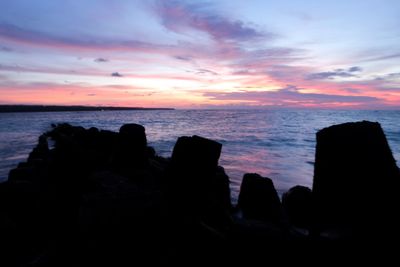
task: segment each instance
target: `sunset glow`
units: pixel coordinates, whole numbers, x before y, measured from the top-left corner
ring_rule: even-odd
[[[34,104],[101,105],[148,107],[203,108],[288,107],[379,109],[400,109],[400,3],[396,0],[336,1],[227,1],[152,0],[146,1],[108,1],[102,0],[74,1],[44,0],[38,1],[2,0],[0,11],[0,104]]]

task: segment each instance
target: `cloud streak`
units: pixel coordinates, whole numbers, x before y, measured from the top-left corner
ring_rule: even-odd
[[[287,86],[287,87],[271,91],[257,91],[225,92],[207,92],[203,95],[213,100],[218,100],[229,101],[233,100],[246,102],[247,101],[262,105],[273,105],[277,106],[284,105],[289,106],[294,104],[299,106],[304,105],[317,105],[321,106],[328,105],[334,105],[339,103],[352,105],[355,104],[379,104],[383,101],[376,97],[356,95],[339,95],[316,93],[303,93],[295,86]]]
[[[110,74],[112,75],[110,76],[115,77],[123,77],[123,75],[118,72],[114,72]]]
[[[318,80],[329,79],[342,78],[357,77],[357,75],[353,73],[361,72],[362,70],[360,67],[356,66],[346,69],[337,69],[333,71],[325,72],[321,72],[309,74],[307,78],[309,80]]]
[[[187,56],[173,56],[173,58],[174,58],[181,61],[190,61],[193,59],[191,57]]]
[[[0,46],[0,51],[5,52],[11,52],[14,50],[6,46]]]
[[[46,33],[39,31],[20,27],[12,24],[0,23],[0,38],[23,44],[27,44],[45,47],[53,47],[59,49],[67,49],[75,51],[78,50],[85,50],[90,51],[105,50],[147,52],[154,52],[172,49],[173,46],[154,44],[133,40],[127,40],[109,39],[96,37],[96,38],[88,36],[82,37],[78,37],[64,36]]]
[[[172,57],[181,61],[191,61],[196,58],[205,59],[234,59],[251,55],[233,43],[227,43],[223,42],[205,46],[201,44],[189,42],[179,42],[175,44],[164,44],[145,42],[133,39],[128,39],[96,37],[76,35],[77,36],[63,36],[59,34],[54,34],[22,27],[15,25],[0,22],[0,40],[5,40],[10,41],[18,45],[28,45],[32,47],[45,48],[51,48],[58,51],[62,50],[74,53],[87,52],[105,51],[114,53],[125,52],[162,55]],[[95,62],[104,62],[102,58],[98,58]],[[276,53],[271,50],[269,53]]]
[[[381,56],[370,57],[364,60],[366,62],[382,61],[396,59],[400,58],[400,53],[391,53],[393,54],[379,55]]]
[[[239,20],[232,20],[211,11],[209,7],[210,3],[197,3],[189,4],[183,1],[173,0],[175,1],[158,1],[155,9],[160,18],[162,23],[167,29],[177,33],[186,33],[192,30],[200,31],[208,34],[213,39],[217,41],[249,41],[264,38],[272,38],[274,34],[259,31]]]
[[[216,72],[211,70],[205,69],[198,69],[196,73],[196,74],[205,75],[203,74],[210,75],[220,75]]]
[[[384,75],[382,75],[376,78],[375,80],[378,81],[388,81],[400,79],[400,72],[396,73],[391,73]]]
[[[109,60],[104,58],[96,58],[94,61],[98,63],[110,62],[109,61]]]

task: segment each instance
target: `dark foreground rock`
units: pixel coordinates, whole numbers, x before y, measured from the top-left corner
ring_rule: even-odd
[[[311,225],[312,207],[312,193],[310,188],[303,186],[298,185],[289,189],[290,190],[283,194],[282,199],[282,205],[291,224],[294,226],[305,229],[310,229]]]
[[[338,238],[364,238],[368,239],[393,237],[398,228],[398,215],[396,214],[399,209],[400,197],[398,193],[400,173],[392,154],[381,126],[377,123],[364,121],[353,123],[347,123],[326,128],[317,133],[317,141],[313,191],[315,203],[316,226],[317,230]]]
[[[261,177],[260,175],[252,173],[254,174],[245,174],[242,181],[238,202],[238,208],[241,209],[244,218],[249,219],[267,221],[275,222],[279,222],[282,218],[282,213],[281,204],[277,193],[271,179],[266,177]]]
[[[180,137],[175,146],[171,158],[162,158],[148,145],[144,127],[136,124],[123,125],[118,132],[107,131],[64,124],[54,125],[52,130],[40,136],[27,161],[10,171],[8,181],[0,185],[0,227],[1,231],[0,266],[118,266],[183,264],[188,265],[225,264],[249,264],[287,260],[286,254],[298,260],[312,248],[315,253],[331,254],[332,250],[347,252],[343,245],[353,241],[364,232],[367,237],[381,233],[385,236],[394,232],[397,206],[398,170],[379,125],[371,123],[358,123],[324,129],[318,135],[315,178],[312,194],[306,187],[294,187],[283,196],[283,207],[271,179],[255,174],[246,174],[243,179],[238,206],[232,206],[228,176],[218,163],[222,147],[220,143],[198,136]],[[344,243],[325,246],[333,238],[326,233],[337,228]],[[311,235],[294,229],[299,227],[310,230]],[[378,232],[375,223],[385,231]]]

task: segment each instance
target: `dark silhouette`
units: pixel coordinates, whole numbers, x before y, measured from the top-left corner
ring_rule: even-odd
[[[118,133],[64,124],[54,125],[52,130],[40,136],[27,161],[10,171],[8,181],[0,184],[0,226],[2,230],[1,266],[130,266],[141,264],[207,264],[211,262],[223,264],[242,263],[246,265],[260,261],[266,262],[295,260],[299,261],[311,252],[336,258],[350,251],[344,244],[360,241],[359,246],[382,247],[387,236],[398,241],[398,194],[399,172],[379,123],[360,122],[333,126],[318,132],[314,183],[312,192],[308,188],[296,186],[283,195],[282,206],[271,179],[255,174],[244,174],[237,207],[231,204],[228,176],[218,163],[222,147],[220,143],[198,136],[180,137],[175,146],[171,158],[162,158],[148,145],[144,127],[136,124],[123,125]],[[54,146],[49,148],[48,139],[54,140]],[[311,231],[298,231],[298,227]]]
[[[286,213],[291,224],[297,227],[309,230],[311,225],[312,205],[312,193],[310,188],[303,186],[297,186],[293,187],[283,194],[282,199],[282,205]]]
[[[244,218],[249,219],[262,220],[276,222],[280,221],[282,219],[282,215],[281,204],[278,195],[270,178],[262,177],[257,174],[244,174],[242,182],[238,202],[238,208],[241,209]]]
[[[400,175],[383,131],[378,123],[364,121],[353,123],[347,123],[326,128],[317,133],[317,141],[313,191],[315,203],[317,229],[334,238],[362,238],[369,239],[377,237],[386,238],[390,236],[393,237],[393,233],[398,227],[397,215],[395,211],[399,209],[399,196],[396,191],[399,187]]]
[[[146,165],[148,160],[147,149],[147,140],[144,127],[140,125],[136,124],[124,124],[120,129],[118,134],[114,151],[111,157],[111,164],[116,168],[121,170],[130,169],[134,169],[141,166]]]

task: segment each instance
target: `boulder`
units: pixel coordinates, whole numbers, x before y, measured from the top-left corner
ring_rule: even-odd
[[[104,165],[109,162],[117,142],[118,137],[118,133],[106,130],[102,130],[98,133],[97,138],[97,151],[99,154],[100,159],[101,159],[99,163],[101,163]]]
[[[94,261],[98,265],[102,265],[106,262],[109,265],[124,266],[126,260],[129,265],[134,265],[131,261],[135,259],[140,262],[145,260],[158,260],[160,252],[158,250],[163,239],[162,232],[165,222],[163,216],[162,206],[164,202],[161,193],[157,191],[146,192],[136,186],[133,180],[111,172],[94,173],[92,179],[96,180],[100,186],[93,192],[83,194],[78,217],[79,230],[84,258],[89,261],[88,265],[92,265]]]
[[[124,169],[128,168],[133,167],[143,166],[147,161],[147,141],[145,132],[145,128],[141,125],[137,124],[126,124],[120,127],[117,142],[112,159],[112,163],[115,167]]]
[[[178,217],[185,217],[196,224],[199,220],[211,226],[220,229],[224,228],[230,220],[228,213],[230,208],[230,197],[229,178],[225,173],[222,167],[218,167],[218,161],[221,153],[222,145],[218,142],[197,136],[190,137],[179,137],[172,153],[171,162],[166,174],[167,178],[167,188],[169,203],[172,212]]]
[[[311,218],[312,202],[312,193],[310,188],[303,186],[298,185],[291,188],[283,194],[282,199],[282,204],[283,208],[286,213],[291,224],[297,227],[308,229],[310,225]]]
[[[126,145],[135,146],[135,147],[144,149],[147,145],[147,141],[145,133],[145,128],[141,125],[131,123],[133,124],[125,124],[119,128],[119,135],[120,141],[125,142]]]
[[[216,201],[222,205],[225,209],[230,210],[232,207],[231,203],[230,184],[229,177],[225,172],[224,168],[220,166],[218,166],[214,181],[213,179],[213,183],[212,188],[214,188],[214,190],[213,194]]]
[[[281,220],[282,214],[281,204],[276,190],[271,179],[266,177],[263,177],[255,173],[248,173],[244,175],[240,189],[238,201],[238,207],[242,212],[244,218],[248,219],[278,222]]]
[[[209,190],[217,171],[219,157],[221,152],[222,145],[219,143],[199,136],[187,137],[185,136],[178,138],[173,150],[171,161],[168,172],[169,179],[173,190],[182,191],[190,190],[188,193],[194,197],[201,197]]]
[[[29,181],[36,180],[37,178],[37,168],[35,168],[32,166],[25,166],[21,167],[18,167],[10,170],[8,176],[8,180],[11,181]]]
[[[218,142],[195,135],[196,136],[189,137],[185,136],[178,138],[173,150],[172,157],[172,163],[175,168],[180,168],[183,170],[197,171],[203,173],[215,172],[218,165],[218,161],[221,153],[222,145]]]
[[[215,177],[217,170],[219,157],[221,152],[222,145],[219,143],[199,136],[187,137],[186,136],[178,138],[173,150],[170,167],[168,171],[170,183],[170,188],[180,194],[185,195],[189,198],[199,199],[203,199],[207,194],[215,191]]]
[[[379,123],[363,121],[336,125],[323,129],[317,133],[317,138],[313,190],[316,208],[317,224],[320,231],[331,228],[342,230],[348,234],[350,232],[352,236],[379,235],[383,234],[386,230],[395,227],[395,215],[394,211],[399,209],[399,196],[395,191],[399,189],[400,173],[392,154],[384,133]]]
[[[42,134],[38,139],[38,143],[36,146],[29,155],[28,160],[29,161],[35,160],[36,159],[45,159],[47,156],[49,152],[48,141],[47,143],[47,138],[46,134]]]

